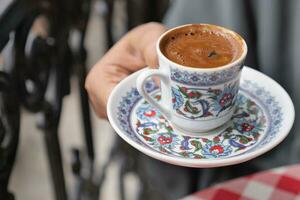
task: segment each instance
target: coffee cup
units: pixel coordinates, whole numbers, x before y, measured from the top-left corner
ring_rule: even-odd
[[[156,47],[159,63],[159,69],[148,69],[143,71],[139,76],[137,80],[137,88],[140,94],[153,106],[161,112],[172,124],[176,128],[194,133],[202,133],[219,127],[231,119],[235,108],[235,103],[239,88],[240,77],[247,51],[247,46],[243,38],[238,34],[226,28],[214,25],[206,24],[189,24],[174,28],[164,33],[158,40]],[[161,85],[161,101],[157,102],[146,91],[144,87],[146,80],[154,76],[160,77]]]

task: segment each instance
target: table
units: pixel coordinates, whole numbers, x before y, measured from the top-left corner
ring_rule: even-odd
[[[182,200],[220,200],[218,199],[227,200],[232,200],[243,199],[248,200],[252,199],[263,200],[288,200],[295,199],[300,200],[300,164],[294,165],[281,167],[266,171],[261,172],[228,181],[218,184],[214,186],[201,191],[197,192],[186,197],[182,198]]]

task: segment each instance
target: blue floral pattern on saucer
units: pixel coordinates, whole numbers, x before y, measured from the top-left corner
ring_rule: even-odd
[[[132,88],[122,99],[118,108],[118,120],[121,127],[126,133],[128,137],[149,149],[174,157],[198,159],[219,159],[236,156],[244,153],[253,151],[270,142],[276,135],[282,125],[282,109],[268,91],[267,91],[250,81],[243,81],[240,87],[240,91],[236,99],[236,110],[231,120],[223,128],[218,131],[214,131],[206,136],[195,136],[183,135],[176,132],[169,121],[156,109],[141,97],[136,88]],[[146,88],[158,102],[160,99],[160,93],[152,80],[146,83]]]

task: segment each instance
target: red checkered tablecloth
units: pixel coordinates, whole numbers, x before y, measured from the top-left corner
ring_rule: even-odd
[[[278,168],[271,170],[262,172],[236,179],[224,182],[207,189],[200,191],[189,196],[183,198],[182,200],[232,200],[243,199],[248,200],[252,199],[263,200],[300,200],[300,165],[293,165],[291,166]]]

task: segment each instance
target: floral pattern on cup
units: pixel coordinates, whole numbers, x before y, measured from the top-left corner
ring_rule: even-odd
[[[221,72],[204,73],[192,72],[183,70],[176,68],[172,68],[171,66],[171,80],[172,80],[178,83],[195,86],[200,86],[198,85],[205,86],[209,86],[221,84],[231,80],[235,78],[241,72],[243,65],[236,65],[238,66],[231,67],[225,70],[219,71]]]
[[[146,144],[159,151],[166,154],[189,158],[203,159],[227,157],[249,148],[258,142],[261,135],[265,130],[267,121],[263,111],[257,104],[242,94],[239,94],[237,101],[237,108],[228,127],[217,135],[213,137],[195,137],[180,135],[175,133],[170,123],[161,113],[161,112],[145,101],[138,105],[135,111],[136,115],[135,128],[137,133]],[[160,94],[153,95],[155,99],[160,100]]]
[[[178,85],[172,87],[172,98],[173,108],[176,112],[176,113],[189,119],[195,119],[204,118],[212,116],[216,117],[220,116],[223,112],[227,112],[233,105],[235,101],[239,86],[239,82],[237,81],[231,83],[225,84],[223,90],[216,88],[206,88],[204,89]]]
[[[282,108],[274,96],[271,95],[270,92],[254,82],[247,80],[243,80],[240,86],[240,92],[237,96],[236,101],[236,109],[230,124],[227,129],[217,133],[222,137],[192,137],[180,135],[174,131],[169,121],[163,117],[159,111],[148,104],[138,92],[136,88],[132,88],[128,90],[119,103],[118,109],[118,122],[122,130],[126,133],[126,137],[144,147],[152,151],[159,151],[166,155],[173,157],[202,159],[217,158],[223,158],[232,157],[247,153],[253,152],[272,142],[280,133],[280,129],[282,128],[283,118]],[[153,81],[148,81],[145,87],[148,92],[153,94],[157,101],[161,101],[158,88]],[[165,133],[164,137],[159,138],[159,133]],[[145,132],[142,128],[148,128]],[[160,145],[159,141],[163,142]]]

